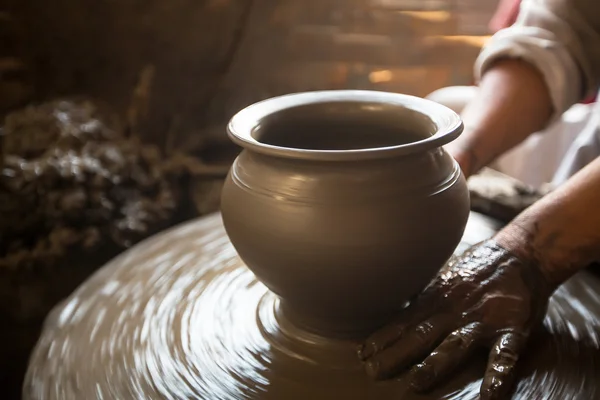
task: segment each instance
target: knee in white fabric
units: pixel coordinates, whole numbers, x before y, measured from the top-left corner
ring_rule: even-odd
[[[441,88],[429,94],[426,98],[427,99],[434,101],[447,107],[458,113],[461,113],[467,103],[471,101],[475,96],[478,88],[474,86],[451,86],[449,87]]]

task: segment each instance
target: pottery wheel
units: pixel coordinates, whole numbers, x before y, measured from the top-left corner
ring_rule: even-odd
[[[40,339],[32,355],[24,386],[24,399],[70,400],[95,399],[278,399],[346,399],[476,399],[486,359],[485,353],[478,355],[444,386],[427,395],[418,396],[411,393],[404,378],[376,383],[366,376],[355,355],[356,343],[329,340],[298,331],[278,314],[278,302],[241,262],[225,234],[220,215],[216,214],[169,230],[134,247],[105,266],[79,288],[49,315]],[[522,360],[519,380],[514,399],[600,399],[600,357],[598,336],[600,316],[600,279],[586,270],[559,289],[551,301],[543,332],[535,338]],[[492,235],[498,224],[478,214],[472,214],[459,250]]]

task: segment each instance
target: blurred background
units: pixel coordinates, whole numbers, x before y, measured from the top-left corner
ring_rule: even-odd
[[[108,259],[146,237],[175,223],[218,210],[220,183],[238,150],[226,138],[224,125],[237,110],[262,99],[291,92],[324,89],[372,89],[424,96],[440,87],[472,84],[472,64],[490,34],[489,23],[499,0],[52,0],[0,0],[0,163],[0,323],[0,385],[3,399],[19,398],[22,375],[45,314]]]
[[[471,83],[472,62],[489,35],[488,24],[498,0],[126,0],[54,0],[51,6],[40,0],[2,0],[7,3],[1,15],[2,76],[11,69],[22,78],[22,82],[2,82],[2,108],[29,101],[39,101],[62,95],[84,94],[105,101],[123,116],[129,106],[134,88],[144,71],[153,70],[148,110],[143,132],[148,138],[160,142],[168,131],[176,130],[177,143],[193,141],[189,138],[215,128],[221,133],[224,122],[237,110],[258,100],[280,94],[307,90],[354,88],[383,90],[423,96],[443,86]]]

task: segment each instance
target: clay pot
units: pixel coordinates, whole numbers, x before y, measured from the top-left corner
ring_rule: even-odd
[[[244,149],[234,163],[223,188],[221,207],[226,230],[240,257],[264,284],[280,297],[282,315],[306,329],[330,336],[359,336],[379,326],[402,308],[407,300],[425,286],[449,257],[461,239],[469,212],[469,196],[465,180],[457,163],[441,147],[456,138],[464,128],[459,116],[449,109],[431,101],[406,95],[368,91],[323,91],[288,95],[267,100],[248,107],[234,116],[228,125],[229,137]]]

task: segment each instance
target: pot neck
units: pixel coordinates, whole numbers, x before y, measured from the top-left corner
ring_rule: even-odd
[[[247,107],[232,118],[228,126],[228,132],[232,141],[250,151],[282,158],[327,161],[346,161],[388,158],[423,152],[445,145],[459,136],[464,128],[459,116],[450,109],[431,101],[411,96],[373,91],[349,91],[343,90],[300,93],[272,98]]]

